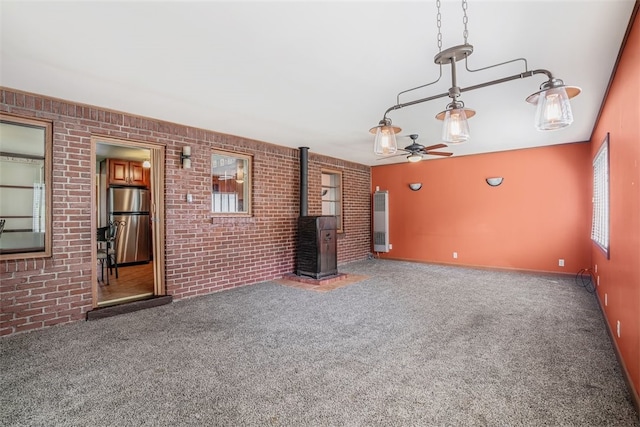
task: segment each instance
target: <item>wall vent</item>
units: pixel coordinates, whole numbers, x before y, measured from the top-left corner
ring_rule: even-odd
[[[373,234],[374,252],[389,252],[389,232],[388,199],[388,191],[376,191],[373,196]]]

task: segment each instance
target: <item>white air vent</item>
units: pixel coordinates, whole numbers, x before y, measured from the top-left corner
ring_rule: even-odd
[[[388,191],[376,191],[373,196],[373,234],[374,252],[389,252],[390,247],[389,242],[389,227],[388,204]]]

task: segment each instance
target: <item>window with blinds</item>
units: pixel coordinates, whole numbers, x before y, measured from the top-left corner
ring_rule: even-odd
[[[593,212],[592,221],[591,238],[609,257],[609,231],[610,227],[609,220],[609,156],[608,152],[609,140],[609,135],[608,133],[593,161]]]

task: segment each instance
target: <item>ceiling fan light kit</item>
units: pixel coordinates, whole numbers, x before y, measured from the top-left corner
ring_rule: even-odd
[[[408,161],[413,163],[418,162],[422,160],[422,156],[420,154],[416,153],[413,153],[408,156],[407,157]]]
[[[526,59],[520,58],[477,69],[470,69],[466,59],[473,53],[473,46],[467,43],[468,33],[467,0],[462,0],[464,32],[463,30],[464,44],[442,50],[440,0],[437,0],[438,52],[433,61],[440,66],[440,75],[436,81],[399,92],[396,98],[396,104],[387,109],[378,125],[369,131],[375,134],[374,152],[378,155],[391,155],[397,151],[395,135],[401,131],[400,127],[392,126],[392,120],[386,116],[391,112],[406,107],[419,104],[448,96],[452,101],[435,117],[443,122],[442,141],[450,144],[463,143],[471,137],[467,120],[475,115],[475,111],[464,107],[464,102],[458,99],[462,93],[540,74],[546,75],[548,80],[540,86],[539,91],[526,98],[526,102],[536,105],[535,127],[539,130],[554,130],[568,126],[574,121],[569,100],[581,92],[580,88],[573,86],[566,86],[561,79],[554,78],[551,72],[544,69],[528,70]],[[464,59],[466,71],[473,73],[520,61],[524,62],[524,72],[464,88],[459,87],[457,83],[456,62]],[[451,65],[451,86],[447,93],[443,93],[402,103],[400,101],[400,95],[435,84],[442,78],[442,65]]]

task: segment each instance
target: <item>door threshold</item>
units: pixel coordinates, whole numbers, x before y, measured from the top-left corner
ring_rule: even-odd
[[[86,320],[95,320],[133,312],[144,309],[168,304],[172,302],[172,295],[167,295],[165,296],[153,296],[149,298],[132,300],[131,299],[123,298],[117,301],[125,300],[129,302],[116,303],[117,305],[102,306],[87,312]],[[116,300],[111,300],[107,303],[115,303]]]
[[[114,305],[146,299],[153,297],[153,293],[151,292],[144,293],[128,296],[98,302],[98,307],[105,307]]]

